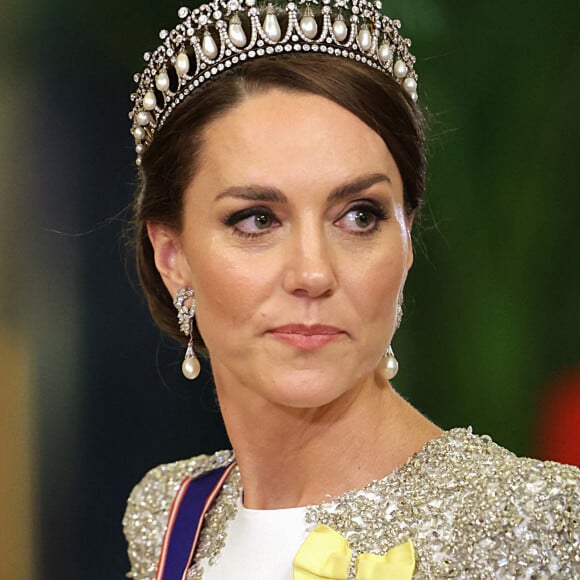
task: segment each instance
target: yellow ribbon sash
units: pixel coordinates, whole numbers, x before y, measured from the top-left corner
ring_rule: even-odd
[[[352,557],[352,552],[347,541],[342,535],[325,525],[318,525],[309,535],[299,549],[293,561],[293,580],[347,580]],[[408,580],[412,579],[415,566],[415,557],[413,544],[410,540],[405,543],[390,549],[383,555],[368,553],[358,554],[356,562],[356,580]]]

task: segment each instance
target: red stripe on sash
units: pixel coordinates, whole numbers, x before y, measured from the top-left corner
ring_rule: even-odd
[[[182,538],[176,538],[174,532],[177,519],[189,516],[180,512],[191,485],[195,488],[197,483],[196,478],[186,477],[181,483],[172,503],[161,549],[155,580],[186,580],[189,566],[198,543],[205,516],[222,488],[227,478],[237,464],[233,463],[222,472],[219,478],[208,491],[204,491],[205,499],[202,509],[197,515],[197,521],[195,521],[196,514],[191,514],[191,527],[190,532],[194,531],[193,537],[189,540]],[[185,541],[190,542],[189,556],[177,574],[175,567],[174,561],[167,571],[168,555],[171,548],[175,543]],[[204,499],[200,496],[197,501],[201,503]],[[213,472],[199,476],[201,478]]]
[[[173,500],[169,515],[167,527],[164,536],[157,569],[156,580],[162,580],[162,577],[166,562],[168,549],[176,517],[183,499],[192,480],[191,478],[186,477],[181,483],[178,491]]]

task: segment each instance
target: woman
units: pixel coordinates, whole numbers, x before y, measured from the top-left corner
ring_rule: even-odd
[[[324,2],[321,9],[306,3],[259,7],[249,0],[179,10],[181,21],[171,32],[161,31],[163,45],[150,55],[134,96],[133,131],[143,183],[136,205],[137,262],[154,319],[170,335],[188,343],[182,372],[192,380],[200,371],[195,352],[208,355],[232,450],[155,468],[133,489],[124,521],[134,578],[305,579],[309,578],[572,577],[580,574],[578,495],[580,475],[576,468],[518,458],[490,441],[461,428],[444,433],[399,396],[389,384],[399,368],[390,344],[401,318],[403,289],[413,258],[411,228],[424,191],[424,139],[412,58],[397,26],[369,2]]]

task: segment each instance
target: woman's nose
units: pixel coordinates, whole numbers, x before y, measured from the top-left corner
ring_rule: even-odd
[[[306,296],[312,298],[317,298],[332,295],[337,287],[337,279],[335,269],[333,250],[330,243],[321,228],[312,227],[303,228],[301,232],[291,237],[285,249],[286,254],[285,258],[284,289],[291,294]]]

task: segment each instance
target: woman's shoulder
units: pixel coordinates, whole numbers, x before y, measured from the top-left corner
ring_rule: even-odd
[[[507,522],[521,522],[530,528],[546,529],[550,523],[559,522],[563,527],[577,523],[580,507],[580,469],[574,466],[524,457],[520,457],[496,443],[488,436],[474,435],[470,429],[453,429],[429,444],[406,464],[407,481],[411,487],[431,490],[437,496],[445,499],[458,510],[463,512],[462,516],[474,522],[479,517],[483,528],[492,522],[505,529]]]
[[[580,492],[580,468],[551,461],[544,461],[527,457],[520,457],[496,443],[488,435],[475,435],[470,428],[458,428],[446,432],[441,438],[426,445],[424,449],[409,461],[407,465],[411,471],[419,471],[422,477],[427,477],[434,486],[449,486],[450,481],[454,481],[462,488],[468,488],[474,491],[479,489],[488,493],[509,493],[512,498],[532,496],[547,499],[559,494],[570,494],[577,499]],[[552,492],[545,497],[541,492],[549,488]]]
[[[381,553],[411,539],[418,555],[416,578],[531,577],[534,573],[539,577],[577,577],[580,558],[580,470],[576,467],[521,457],[493,442],[490,437],[474,435],[470,429],[453,429],[427,444],[401,467],[385,478],[372,483],[363,490],[347,493],[336,501],[316,507],[308,515],[308,522],[326,524],[345,535],[355,551]]]
[[[435,535],[431,529],[418,534],[418,541],[425,540],[424,552],[432,551],[436,538],[445,548],[432,554],[435,561],[443,552],[454,555],[448,558],[451,570],[462,571],[458,576],[473,577],[485,576],[492,571],[505,571],[506,577],[518,577],[532,574],[565,577],[578,573],[580,553],[580,469],[569,465],[518,456],[494,442],[489,436],[474,435],[470,429],[453,429],[432,443],[408,462],[408,493],[418,499],[414,507],[422,520],[417,529],[432,517],[441,524]],[[435,576],[446,571],[444,566],[436,570]]]
[[[468,565],[469,573],[477,575],[488,569],[505,570],[507,575],[518,577],[532,571],[540,576],[556,574],[567,577],[579,573],[580,549],[580,469],[574,466],[519,456],[493,442],[490,437],[474,435],[469,429],[456,429],[447,433],[423,459],[429,467],[429,486],[445,505],[442,511],[453,516],[449,531],[449,539],[456,548],[471,550],[472,559]]]
[[[184,479],[197,477],[208,471],[230,464],[233,460],[233,453],[229,451],[219,451],[212,455],[201,455],[191,458],[157,466],[147,472],[140,482],[136,484],[129,496],[123,522],[123,529],[128,545],[128,553],[131,564],[131,570],[127,577],[144,580],[154,578],[158,559],[173,499]]]

